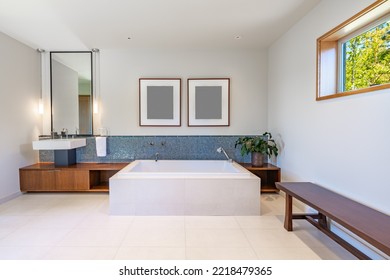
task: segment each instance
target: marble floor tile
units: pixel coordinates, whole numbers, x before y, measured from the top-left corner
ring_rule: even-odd
[[[294,221],[294,232],[286,232],[283,226],[284,212],[284,196],[277,194],[262,194],[261,199],[261,216],[109,216],[109,194],[57,193],[27,193],[0,205],[0,260],[28,260],[32,259],[43,260],[125,260],[185,260],[241,260],[264,259],[280,260],[286,259],[311,260],[324,259],[328,260],[357,259],[306,221]],[[298,207],[293,210],[299,211]]]

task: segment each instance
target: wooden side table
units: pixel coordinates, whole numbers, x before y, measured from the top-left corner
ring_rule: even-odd
[[[277,166],[268,163],[264,163],[264,165],[260,167],[255,167],[250,164],[252,163],[241,163],[239,164],[255,175],[261,178],[261,193],[278,193],[280,189],[276,189],[275,182],[280,182],[281,176],[281,169]]]

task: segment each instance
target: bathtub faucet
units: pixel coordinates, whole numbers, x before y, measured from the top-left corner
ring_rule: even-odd
[[[159,158],[159,153],[155,153],[155,161],[157,162]]]
[[[223,152],[229,162],[230,162],[234,161],[230,158],[222,147],[219,147],[217,150],[218,154],[219,153]]]

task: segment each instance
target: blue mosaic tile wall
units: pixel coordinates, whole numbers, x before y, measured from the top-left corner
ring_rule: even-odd
[[[77,162],[127,162],[139,159],[154,159],[156,153],[159,153],[159,159],[172,159],[191,160],[195,159],[208,160],[222,160],[226,159],[224,155],[216,152],[218,147],[223,147],[227,154],[234,160],[240,162],[250,162],[250,155],[241,156],[239,147],[235,148],[234,145],[239,136],[107,136],[107,156],[103,157],[97,157],[96,152],[95,137],[87,137],[87,146],[77,149]],[[54,161],[54,155],[53,151],[40,151],[40,162],[49,162]]]

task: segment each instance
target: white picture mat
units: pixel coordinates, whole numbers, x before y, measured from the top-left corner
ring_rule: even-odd
[[[180,95],[181,79],[171,79],[173,80],[165,79],[157,80],[149,79],[140,79],[140,125],[143,126],[180,126]],[[173,119],[148,119],[147,105],[148,100],[147,95],[147,86],[173,86]]]
[[[188,81],[188,126],[229,126],[229,89],[230,79],[206,79],[202,80],[190,79]],[[195,119],[196,111],[195,104],[196,92],[196,86],[222,86],[222,119]]]

